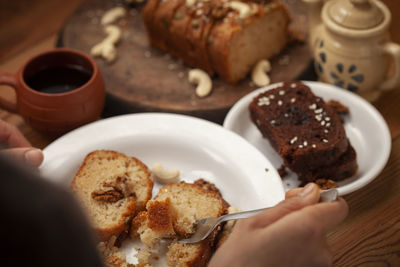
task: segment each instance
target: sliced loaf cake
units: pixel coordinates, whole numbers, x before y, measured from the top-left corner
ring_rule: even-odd
[[[235,83],[244,77],[259,60],[271,58],[279,53],[286,45],[289,39],[288,27],[290,22],[289,14],[285,6],[279,1],[275,0],[257,1],[185,0],[148,0],[142,11],[143,20],[150,44],[177,57],[190,66],[202,69],[210,74],[216,73],[230,83]]]
[[[144,210],[146,204],[152,195],[153,181],[147,167],[139,160],[114,151],[99,150],[88,154],[72,182],[71,188],[86,211],[94,228],[98,233],[100,240],[106,241],[112,236],[120,237],[121,234],[128,230],[130,223],[137,211]]]
[[[208,217],[218,217],[226,213],[227,209],[227,204],[218,193],[208,190],[204,188],[204,182],[202,182],[203,186],[181,182],[182,183],[168,184],[161,188],[154,200],[149,201],[147,211],[141,213],[134,219],[133,224],[132,232],[136,231],[140,236],[141,240],[148,245],[152,246],[157,243],[157,238],[171,238],[175,240],[169,245],[166,259],[168,266],[205,266],[210,259],[216,236],[220,229],[216,229],[206,240],[195,244],[186,244],[180,243],[175,239],[187,237],[195,232],[196,224],[196,220]]]
[[[300,180],[307,181],[312,181],[319,178],[326,178],[336,180],[340,180],[353,175],[357,168],[356,159],[356,154],[347,137],[341,119],[335,110],[330,106],[325,104],[323,99],[314,95],[308,86],[300,82],[286,82],[282,86],[263,92],[253,99],[249,106],[251,118],[262,134],[271,144],[283,159],[285,165],[293,171],[298,174]]]

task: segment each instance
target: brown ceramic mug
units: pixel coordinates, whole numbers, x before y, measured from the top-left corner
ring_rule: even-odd
[[[40,131],[57,134],[66,132],[87,123],[98,119],[103,109],[105,100],[105,91],[103,78],[96,64],[92,58],[84,53],[76,50],[61,48],[58,48],[39,54],[33,57],[24,64],[15,75],[3,73],[0,73],[0,85],[8,85],[14,88],[16,93],[16,104],[5,99],[0,96],[0,107],[9,111],[20,114],[32,127]]]

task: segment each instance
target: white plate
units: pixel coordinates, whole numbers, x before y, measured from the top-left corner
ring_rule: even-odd
[[[149,113],[119,116],[99,121],[85,126],[68,133],[51,144],[44,149],[45,160],[40,169],[42,175],[55,182],[68,186],[71,182],[85,156],[90,152],[97,149],[112,149],[136,157],[149,166],[156,162],[162,163],[166,168],[177,169],[181,171],[181,179],[190,182],[201,177],[215,184],[220,190],[224,198],[232,205],[238,207],[242,210],[254,209],[276,204],[284,198],[284,190],[280,177],[269,161],[256,149],[240,136],[225,129],[221,126],[204,120],[181,115]],[[136,244],[129,243],[123,247],[126,252]],[[160,185],[155,183],[153,195],[159,190]],[[132,249],[128,258],[134,264]]]
[[[349,115],[345,117],[344,126],[346,133],[357,153],[358,171],[354,176],[345,180],[338,182],[340,195],[344,195],[352,192],[364,186],[370,182],[379,174],[386,164],[391,150],[391,136],[387,125],[380,113],[369,103],[357,95],[334,86],[328,84],[317,82],[304,82],[310,87],[314,94],[321,97],[325,100],[337,100],[348,107],[350,111]],[[224,123],[224,127],[237,133],[246,139],[263,153],[277,169],[281,166],[282,160],[275,150],[271,146],[268,141],[264,138],[250,119],[248,107],[253,98],[262,92],[276,87],[282,84],[278,83],[256,90],[240,99],[231,109],[226,116]],[[299,182],[295,174],[289,172],[289,175],[283,179],[285,190],[298,186]]]

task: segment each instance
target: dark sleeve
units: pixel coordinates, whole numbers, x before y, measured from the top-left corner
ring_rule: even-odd
[[[1,266],[56,266],[60,267],[67,266],[80,267],[103,266],[96,247],[96,239],[84,215],[73,196],[65,189],[59,187],[39,177],[37,171],[28,169],[0,156],[0,244]]]

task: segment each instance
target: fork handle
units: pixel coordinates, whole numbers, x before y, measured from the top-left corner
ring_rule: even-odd
[[[255,215],[270,208],[271,207],[268,207],[264,208],[235,213],[229,214],[219,217],[218,222],[219,223],[230,220],[235,220],[245,218],[247,218]],[[332,202],[336,200],[338,196],[338,191],[335,189],[331,189],[327,190],[321,191],[320,198],[319,202]]]
[[[246,211],[242,212],[233,213],[229,214],[219,217],[219,222],[223,222],[225,221],[241,219],[250,217],[256,215],[261,212],[266,210],[270,208],[271,207],[266,207],[268,208],[263,208],[259,209]]]

